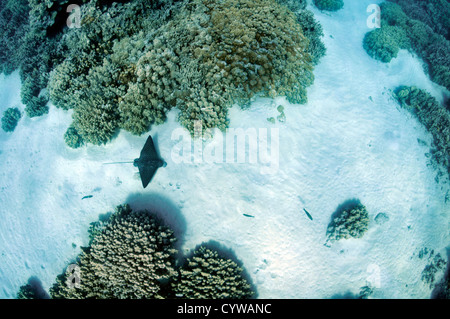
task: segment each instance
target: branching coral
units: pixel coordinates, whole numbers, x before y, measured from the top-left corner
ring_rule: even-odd
[[[185,265],[180,270],[180,279],[172,284],[174,292],[179,298],[198,299],[242,299],[252,297],[254,293],[251,289],[250,285],[242,275],[243,269],[230,259],[221,258],[217,251],[211,250],[202,246],[194,252],[192,257],[187,260]]]
[[[336,241],[341,239],[356,238],[361,238],[368,229],[369,221],[369,216],[366,207],[357,200],[349,201],[340,206],[333,216],[331,221],[327,229],[327,243]]]
[[[48,16],[52,16],[51,12],[55,13],[56,8],[53,6],[50,13],[50,3],[55,1],[45,1],[45,2],[33,0],[28,1],[24,0],[8,0],[1,3],[0,8],[0,35],[2,39],[0,46],[0,71],[7,73],[19,68],[22,83],[21,94],[22,103],[26,105],[25,111],[29,117],[40,116],[48,112],[48,107],[46,106],[48,99],[40,94],[41,90],[47,86],[48,79],[48,75],[54,64],[58,62],[62,54],[61,48],[58,46],[59,36],[49,38],[46,29],[51,23],[51,19],[44,19],[44,15]]]
[[[116,132],[118,127],[119,117],[117,106],[114,102],[115,92],[112,84],[115,78],[109,75],[109,71],[102,66],[92,69],[92,75],[87,80],[89,91],[83,90],[77,93],[80,99],[78,104],[73,113],[73,126],[84,141],[90,143],[97,145],[103,144],[109,141]]]
[[[450,21],[449,17],[450,13],[450,2],[446,0],[430,0],[422,1],[400,0],[388,0],[391,2],[397,3],[406,14],[413,19],[418,20],[426,24],[433,29],[433,31],[442,35],[448,40],[450,40]]]
[[[437,20],[443,25],[448,24],[448,14],[450,10],[448,3],[439,8],[440,0],[432,0],[423,2],[413,1],[407,2],[401,0],[381,3],[382,17],[382,25],[380,29],[369,32],[364,39],[364,47],[370,55],[385,62],[389,62],[391,58],[395,56],[399,48],[404,48],[415,52],[425,62],[424,67],[429,73],[431,80],[445,87],[450,90],[450,41],[444,37],[449,35],[440,28],[432,28],[431,21]],[[395,92],[396,97],[402,106],[412,111],[418,119],[433,135],[435,149],[433,153],[435,160],[450,172],[450,134],[449,130],[450,120],[448,110],[425,91],[412,87],[398,87]],[[421,8],[417,15],[412,8]],[[406,36],[408,41],[404,41]],[[432,17],[433,13],[437,14]]]
[[[295,12],[298,22],[303,30],[303,34],[309,39],[309,43],[308,47],[307,52],[311,55],[313,64],[317,65],[322,57],[326,55],[326,49],[324,43],[322,42],[323,32],[322,26],[315,20],[312,12],[308,10],[300,10]]]
[[[318,64],[320,59],[325,55],[326,51],[325,45],[322,41],[323,33],[323,29],[319,22],[315,20],[314,15],[312,11],[306,9],[307,4],[306,0],[277,0],[278,3],[287,7],[291,11],[295,14],[297,21],[300,25],[302,29],[304,35],[309,41],[307,52],[311,55],[313,64],[316,65]]]
[[[175,240],[172,230],[162,224],[154,217],[147,212],[138,212],[131,210],[128,205],[118,207],[115,213],[105,222],[96,228],[89,247],[80,255],[77,262],[80,272],[80,278],[79,287],[72,287],[66,284],[66,280],[70,276],[70,272],[64,273],[50,290],[52,298],[73,298],[77,299],[92,298],[125,298],[129,299],[142,298],[162,298],[162,282],[172,279],[176,274],[174,266],[174,256],[177,250],[172,246]]]
[[[19,288],[19,292],[17,294],[16,299],[38,299],[34,290],[32,286],[28,284],[24,285]]]
[[[27,283],[27,284],[21,286],[17,294],[16,299],[49,299],[49,296],[45,290],[43,289],[41,281],[36,277],[30,277]]]
[[[396,89],[394,93],[401,106],[411,111],[416,116],[420,123],[422,123],[432,135],[434,144],[433,156],[437,163],[447,168],[448,173],[450,174],[450,112],[445,106],[440,104],[434,97],[424,90],[419,89],[415,87],[409,87],[403,86]]]
[[[224,129],[228,126],[227,109],[235,103],[245,103],[257,93],[271,96],[284,95],[293,103],[306,103],[306,88],[313,83],[312,67],[324,53],[324,47],[320,40],[323,31],[301,4],[296,16],[286,6],[278,4],[275,0],[224,0],[218,1],[196,0],[179,2],[158,10],[141,2],[135,1],[124,4],[115,4],[103,12],[90,2],[82,7],[83,27],[75,32],[68,32],[64,40],[69,48],[70,56],[52,72],[49,86],[50,98],[57,106],[65,109],[74,108],[74,126],[86,142],[100,144],[109,140],[117,129],[122,128],[136,134],[147,132],[152,124],[163,123],[168,111],[175,107],[181,111],[179,121],[193,134],[195,121],[201,121],[204,128],[216,128]],[[311,38],[311,44],[303,32]]]
[[[9,0],[0,2],[0,73],[9,74],[20,66],[21,61],[16,53],[24,44],[24,38],[29,29],[28,20],[29,7],[27,0]]]
[[[5,112],[4,110],[3,116],[1,120],[2,129],[6,132],[12,132],[16,128],[17,124],[21,117],[21,113],[19,109],[17,108],[8,108]]]
[[[176,52],[188,51],[194,57],[182,66],[181,74],[187,74],[183,81],[179,107],[181,111],[180,122],[192,132],[195,121],[201,121],[205,128],[217,127],[224,129],[227,125],[227,108],[234,103],[245,103],[257,93],[271,96],[286,95],[289,101],[296,103],[306,103],[306,89],[313,81],[311,57],[307,52],[308,41],[303,35],[301,27],[297,22],[294,14],[286,8],[270,0],[248,1],[225,0],[221,1],[194,1],[196,7],[191,11],[183,12],[179,17],[184,21],[193,21],[197,23],[188,25],[189,33],[186,40],[181,42],[182,46],[175,44]],[[167,33],[177,37],[177,30],[171,28]],[[178,26],[186,23],[177,23]]]
[[[69,266],[64,273],[58,276],[56,282],[50,289],[51,297],[57,299],[113,298],[117,299],[177,298],[199,299],[204,298],[251,298],[254,294],[251,285],[243,275],[243,269],[233,260],[222,256],[215,250],[208,249],[203,245],[192,254],[181,267],[175,267],[175,256],[178,252],[174,247],[175,238],[171,229],[161,223],[159,219],[147,211],[134,211],[127,205],[117,207],[115,213],[98,222],[92,223],[89,232],[90,243],[78,257],[76,263]]]
[[[374,58],[386,63],[390,62],[392,58],[396,58],[398,53],[400,49],[410,49],[410,43],[405,31],[401,27],[395,26],[391,26],[387,25],[387,26],[373,30],[366,34],[363,41],[363,46],[369,55]]]
[[[441,10],[440,6],[430,4],[432,2],[439,2],[439,0],[429,1],[430,8],[435,8],[430,11],[422,10],[418,17],[411,8],[415,6],[422,7],[421,1],[408,1],[408,5],[403,1],[397,1],[403,5],[401,6],[393,2],[385,2],[381,4],[382,20],[381,29],[374,30],[368,33],[364,39],[364,47],[370,55],[384,62],[389,62],[391,58],[396,56],[396,52],[401,48],[407,49],[417,54],[424,62],[424,67],[429,73],[431,80],[449,89],[450,89],[450,41],[444,36],[448,36],[447,32],[442,31],[442,28],[434,29],[430,25],[429,20],[425,19],[425,14],[429,15],[431,20],[437,19],[445,25],[448,24],[448,13],[450,12],[450,7],[448,3],[442,7],[442,12],[449,12],[445,14],[441,13],[435,15],[434,12]],[[439,18],[431,17],[433,16],[439,16]]]
[[[232,76],[223,80],[229,80],[231,86],[246,98],[260,91],[280,95],[286,95],[291,102],[303,103],[307,100],[304,89],[312,83],[312,68],[310,64],[310,55],[306,52],[308,47],[308,41],[305,37],[301,28],[292,12],[279,5],[275,5],[269,0],[263,0],[259,3],[248,1],[239,4],[235,0],[207,3],[208,8],[211,12],[212,30],[212,37],[216,48],[208,58],[206,64],[211,61],[213,66],[219,66],[219,74],[224,71]],[[216,78],[221,79],[217,75],[212,77],[212,81],[216,82]],[[231,55],[225,54],[229,52],[233,53]],[[276,23],[279,19],[282,23]],[[227,10],[228,5],[232,7]]]
[[[326,51],[320,39],[323,30],[306,8],[306,1],[294,2],[290,0],[239,0],[149,1],[131,1],[123,3],[81,0],[75,2],[81,5],[82,29],[66,30],[65,25],[67,0],[24,1],[18,0],[18,7],[13,0],[9,0],[0,6],[3,18],[0,22],[0,31],[5,40],[5,51],[18,53],[0,56],[5,73],[19,66],[23,84],[21,95],[28,117],[39,116],[48,112],[47,97],[40,92],[48,86],[49,97],[56,106],[65,109],[74,109],[72,127],[85,142],[95,144],[107,143],[121,127],[137,135],[147,132],[152,124],[160,124],[165,120],[167,112],[175,107],[181,111],[179,121],[193,134],[195,122],[201,121],[204,128],[219,128],[223,130],[228,126],[228,108],[235,103],[245,104],[256,94],[271,96],[284,95],[293,103],[306,103],[306,88],[313,83],[312,68]],[[65,139],[73,145],[73,138]]]
[[[141,134],[147,132],[152,124],[160,124],[165,120],[166,112],[176,104],[177,93],[180,89],[179,56],[174,51],[168,48],[163,48],[162,40],[157,38],[148,46],[148,50],[131,68],[135,69],[135,73],[128,76],[128,78],[134,77],[134,81],[130,83],[127,91],[119,103],[119,108],[121,119],[121,127],[135,134]]]
[[[144,128],[139,131],[133,129],[145,120],[141,114],[127,121],[126,107],[119,108],[119,104],[123,103],[127,91],[136,80],[136,65],[138,60],[145,52],[146,38],[161,24],[166,20],[165,16],[171,14],[165,10],[153,10],[160,3],[156,1],[145,2],[135,1],[123,4],[114,3],[109,7],[98,7],[94,0],[82,7],[82,28],[78,30],[70,30],[63,38],[63,44],[68,47],[69,55],[65,60],[52,71],[49,83],[50,98],[56,106],[65,109],[74,109],[73,118],[73,126],[86,142],[94,144],[100,144],[108,142],[119,128],[125,128],[137,134],[145,132],[149,129],[148,123],[143,124]],[[138,103],[145,100],[145,95],[137,96],[133,103]],[[119,114],[123,110],[123,117]],[[148,34],[141,31],[146,30]]]
[[[64,139],[66,144],[70,147],[75,149],[80,147],[84,144],[84,140],[83,139],[78,133],[76,129],[72,126],[70,126],[64,135]]]
[[[430,261],[424,268],[421,274],[421,278],[423,282],[430,286],[431,289],[435,284],[436,274],[440,271],[445,269],[447,264],[446,262],[439,253],[435,255],[434,254],[434,258],[431,254],[429,258]]]
[[[282,5],[285,5],[288,9],[294,13],[295,13],[300,10],[305,10],[307,5],[307,1],[305,0],[277,0],[278,3]]]
[[[314,4],[318,9],[328,11],[337,11],[343,8],[344,4],[343,0],[313,0]]]

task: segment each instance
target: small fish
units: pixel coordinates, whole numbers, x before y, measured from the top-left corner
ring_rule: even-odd
[[[255,216],[247,214],[243,214],[243,216],[247,217],[254,218]]]
[[[305,202],[302,197],[298,195],[299,196],[297,196],[301,203],[304,204],[305,204]]]
[[[91,198],[94,196],[92,195],[89,195],[82,197],[82,200]]]
[[[310,220],[314,220],[313,219],[309,212],[304,208],[303,209],[307,216]]]

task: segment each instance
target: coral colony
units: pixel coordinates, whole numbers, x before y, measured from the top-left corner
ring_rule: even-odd
[[[280,147],[282,125],[289,127],[289,111],[281,104],[264,120],[267,127],[234,128],[230,115],[232,108],[239,106],[243,113],[251,113],[256,98],[273,100],[281,97],[298,109],[310,102],[308,89],[314,85],[316,71],[328,53],[325,43],[334,39],[331,31],[325,35],[319,19],[339,19],[353,0],[134,0],[127,1],[70,0],[6,0],[0,2],[0,72],[9,76],[18,69],[21,82],[20,105],[4,105],[1,123],[5,139],[14,137],[20,126],[48,115],[52,104],[58,111],[70,113],[71,123],[64,127],[61,138],[70,152],[111,146],[121,131],[134,137],[149,136],[140,158],[134,164],[139,167],[144,189],[150,183],[158,168],[166,165],[156,151],[150,131],[165,124],[174,111],[178,126],[170,135],[173,145],[170,160],[171,165],[234,163],[260,165],[261,185],[287,176],[279,175],[281,162],[299,158],[308,163],[308,157]],[[245,299],[258,297],[258,271],[271,267],[267,261],[250,276],[241,260],[203,242],[188,251],[180,249],[176,230],[151,209],[133,209],[126,202],[92,225],[84,236],[90,240],[56,277],[47,293],[37,278],[32,278],[17,291],[18,299],[84,299],[88,298],[147,299]],[[375,22],[370,22],[358,48],[369,61],[376,61],[381,67],[391,65],[404,51],[418,56],[426,74],[436,86],[448,93],[450,86],[450,3],[445,0],[389,0],[377,5],[368,3],[368,12],[373,9]],[[320,231],[327,250],[337,249],[342,255],[349,246],[342,243],[368,241],[373,230],[393,223],[395,212],[372,211],[366,203],[367,199],[342,198],[341,204],[334,212],[312,209],[298,196],[303,205],[298,208],[298,218]],[[440,100],[424,88],[407,83],[387,89],[400,108],[407,110],[432,137],[430,156],[433,168],[441,171],[440,178],[450,175],[450,109],[448,96]],[[443,276],[447,264],[441,254],[423,248],[418,255],[425,267],[419,277],[432,289],[440,279],[440,296],[449,297],[449,276]],[[261,225],[261,213],[251,209],[256,197],[249,194],[239,215],[244,221],[269,231],[277,224]],[[222,304],[222,313],[271,313],[268,305]],[[183,304],[177,312],[208,315],[215,310],[210,307]],[[380,287],[367,284],[360,288],[358,298],[369,298]],[[82,197],[83,203],[90,204],[96,197],[94,193]],[[161,174],[171,174],[172,167],[168,165]],[[302,136],[296,136],[291,145],[302,141]],[[314,141],[306,141],[314,154]],[[115,208],[106,208],[96,214],[104,214]],[[208,196],[194,193],[182,200],[189,202],[189,196]],[[286,243],[274,240],[281,250]],[[309,188],[303,184],[295,184],[295,188]],[[318,227],[324,220],[329,226]],[[379,266],[369,268],[379,272]]]

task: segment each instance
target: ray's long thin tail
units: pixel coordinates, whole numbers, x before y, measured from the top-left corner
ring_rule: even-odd
[[[132,161],[130,162],[118,162],[104,163],[101,165],[108,165],[123,164],[133,164],[134,162]]]

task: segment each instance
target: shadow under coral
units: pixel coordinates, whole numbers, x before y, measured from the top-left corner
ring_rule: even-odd
[[[32,295],[27,296],[31,299],[50,299],[50,297],[43,287],[41,282],[40,279],[35,276],[31,276],[28,280],[26,287],[27,293]]]
[[[362,205],[359,199],[354,198],[352,199],[347,200],[338,206],[335,211],[332,215],[330,221],[330,225],[332,225],[334,220],[338,217],[341,216],[344,211],[350,212],[349,211],[360,205]]]
[[[444,276],[439,283],[437,283],[431,294],[430,298],[433,299],[450,299],[450,247],[446,247],[447,257],[447,267]]]
[[[173,231],[177,240],[174,244],[175,248],[180,252],[184,241],[184,236],[186,232],[186,221],[184,217],[176,204],[175,204],[168,198],[156,193],[135,193],[129,195],[124,203],[128,204],[133,211],[147,211],[154,216]]]

